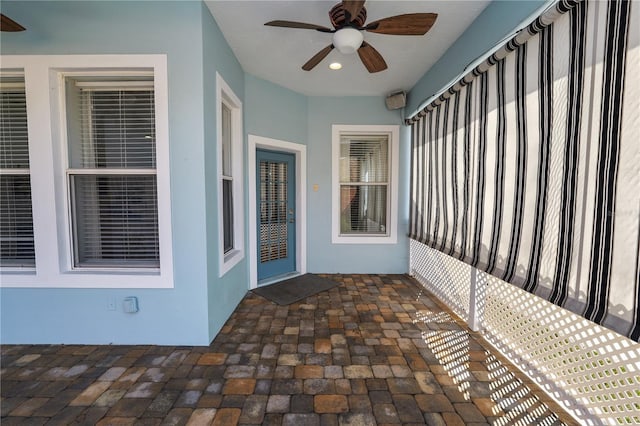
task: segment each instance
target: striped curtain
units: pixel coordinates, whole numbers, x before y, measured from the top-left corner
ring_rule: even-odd
[[[412,126],[410,237],[638,341],[640,334],[640,2],[625,1],[594,1],[562,0],[406,123]]]

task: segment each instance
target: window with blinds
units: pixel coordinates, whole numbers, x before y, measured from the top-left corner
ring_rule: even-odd
[[[221,278],[239,263],[244,257],[244,245],[243,168],[243,153],[244,145],[242,125],[242,103],[219,73],[216,73],[216,148],[218,161],[217,170],[217,227],[219,234],[217,251],[219,266],[218,273]]]
[[[6,267],[27,268],[35,266],[34,234],[33,229],[29,158],[29,150],[25,88],[23,76],[0,76],[0,267]]]
[[[80,268],[110,267],[125,268],[159,268],[159,239],[156,164],[155,109],[153,78],[107,79],[80,77],[65,77],[68,144],[68,162],[67,177],[69,186],[73,252],[73,267]]]
[[[227,253],[234,249],[233,193],[232,156],[232,134],[231,117],[232,113],[230,108],[223,102],[221,105],[222,111],[222,127],[221,131],[222,139],[222,181],[223,197],[222,201],[223,205],[222,213],[223,217],[223,245],[224,253]]]
[[[340,235],[387,235],[388,221],[389,159],[389,139],[387,135],[364,136],[347,136],[343,135],[340,139],[339,175],[340,181]]]

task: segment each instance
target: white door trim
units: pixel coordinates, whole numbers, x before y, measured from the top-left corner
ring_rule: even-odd
[[[307,216],[306,203],[307,194],[306,181],[306,145],[273,139],[249,134],[248,139],[248,171],[249,241],[250,289],[257,288],[257,218],[256,211],[257,207],[256,200],[257,191],[256,184],[256,149],[264,149],[295,154],[295,174],[296,200],[296,272],[302,274],[306,273],[307,263],[307,225],[306,220]]]

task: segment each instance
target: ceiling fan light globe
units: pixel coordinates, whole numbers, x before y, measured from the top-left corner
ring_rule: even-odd
[[[345,54],[353,54],[359,49],[362,44],[363,40],[363,34],[359,30],[352,28],[342,28],[334,33],[333,38],[333,45],[337,48],[340,53]]]

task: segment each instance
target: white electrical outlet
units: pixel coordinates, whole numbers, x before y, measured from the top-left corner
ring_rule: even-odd
[[[134,313],[138,312],[139,308],[138,307],[138,301],[137,297],[133,296],[129,297],[126,297],[123,301],[123,311],[126,313]]]

